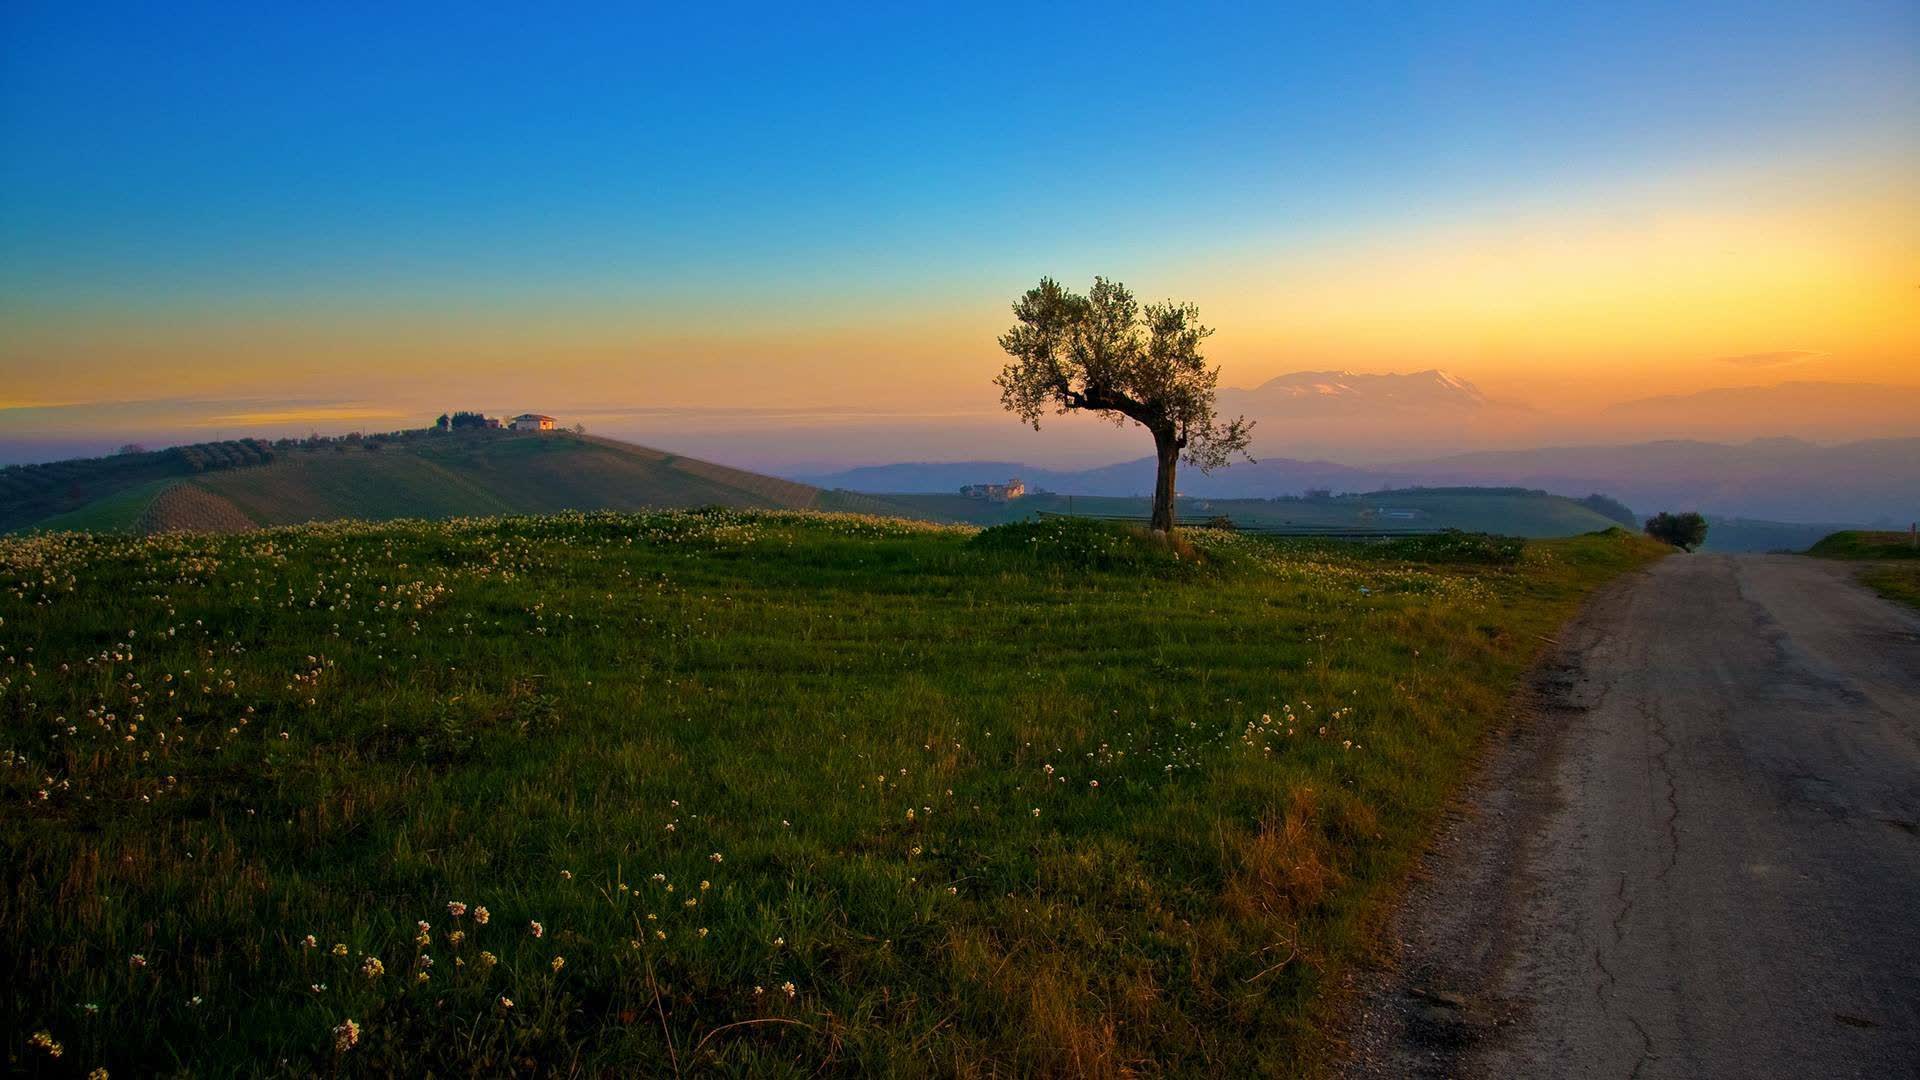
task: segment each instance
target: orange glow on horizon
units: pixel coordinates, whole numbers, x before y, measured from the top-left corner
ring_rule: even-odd
[[[1475,381],[1492,397],[1559,409],[1573,392],[1582,408],[1673,392],[1799,379],[1920,384],[1920,198],[1908,190],[1836,181],[1830,188],[1801,183],[1718,205],[1708,184],[1680,199],[1621,198],[1579,213],[1508,214],[1377,230],[1307,247],[1169,254],[1146,281],[1123,265],[1109,269],[1143,295],[1192,297],[1219,332],[1210,347],[1226,385],[1250,386],[1290,370],[1341,369],[1377,372],[1443,368]],[[309,415],[315,424],[404,418],[418,402],[534,400],[555,408],[576,404],[762,407],[830,404],[880,410],[994,412],[995,339],[1012,298],[1042,272],[1070,278],[1069,267],[1049,267],[1008,279],[992,294],[973,284],[944,293],[921,283],[902,297],[870,284],[819,306],[736,298],[737,310],[666,310],[599,300],[564,309],[481,304],[405,311],[251,312],[154,315],[20,311],[8,313],[0,366],[35,395],[0,407],[97,400],[300,398],[330,403]],[[286,420],[291,412],[229,410],[220,423]]]

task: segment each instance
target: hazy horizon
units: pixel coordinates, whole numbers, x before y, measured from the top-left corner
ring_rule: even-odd
[[[128,441],[149,447],[250,437],[271,439],[426,427],[441,412],[472,408],[498,416],[541,410],[595,434],[667,448],[742,467],[790,475],[908,462],[1009,460],[1046,468],[1082,468],[1135,459],[1145,453],[1139,434],[1086,416],[1049,417],[1037,433],[992,407],[912,412],[849,405],[742,408],[600,404],[570,406],[538,398],[500,406],[456,397],[443,403],[291,399],[162,400],[0,408],[0,466],[103,454]],[[1381,413],[1372,406],[1330,410],[1311,398],[1278,418],[1243,408],[1257,417],[1255,456],[1374,465],[1484,450],[1617,445],[1677,438],[1732,444],[1784,436],[1820,444],[1920,435],[1920,388],[1900,394],[1884,386],[1797,379],[1711,388],[1705,407],[1697,395],[1632,399],[1576,409],[1522,405],[1484,393],[1484,403],[1466,410],[1415,401]],[[1746,390],[1797,401],[1795,411],[1734,409],[1731,415],[1710,416],[1713,395]],[[1813,411],[1806,406],[1809,388],[1839,393],[1831,408]],[[1231,409],[1252,388],[1223,388]]]

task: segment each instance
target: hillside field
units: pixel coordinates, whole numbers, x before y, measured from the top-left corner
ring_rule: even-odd
[[[1892,531],[1844,530],[1827,535],[1809,548],[1807,553],[1818,557],[1861,560],[1920,559],[1920,547],[1916,547],[1908,533]]]
[[[546,513],[568,510],[637,510],[709,506],[890,512],[893,507],[869,496],[835,492],[618,441],[558,432],[536,434],[478,431],[280,448],[267,463],[193,473],[161,453],[139,455],[131,464],[111,459],[19,470],[22,486],[41,472],[80,469],[91,485],[74,488],[71,499],[85,500],[65,511],[16,521],[14,528],[129,532],[222,531],[350,518],[369,520]],[[70,480],[42,484],[56,495],[67,492]],[[48,508],[62,504],[44,495],[30,506]]]
[[[1037,494],[1000,504],[953,494],[868,494],[820,488],[614,440],[557,432],[538,434],[477,431],[273,447],[267,462],[193,473],[171,452],[16,470],[15,486],[33,493],[7,517],[14,529],[154,532],[220,532],[350,518],[373,521],[586,511],[718,507],[838,511],[913,517],[935,522],[992,525],[1032,518],[1038,513],[1146,518],[1148,499]],[[1479,531],[1526,537],[1568,536],[1605,529],[1617,523],[1574,499],[1515,489],[1426,489],[1315,499],[1182,499],[1180,514],[1189,523],[1224,517],[1244,528],[1263,530],[1346,528]]]
[[[0,1040],[10,1071],[46,1074],[500,1073],[665,1075],[702,1068],[763,1074],[1299,1073],[1326,1049],[1336,988],[1525,665],[1591,588],[1662,550],[1624,532],[1526,544],[1400,542],[1339,552],[1226,534],[1173,550],[1114,527],[1066,521],[985,531],[844,515],[716,511],[313,525],[224,536],[55,534],[0,539],[0,938]]]
[[[1867,562],[1858,573],[1858,580],[1891,600],[1920,608],[1920,551],[1907,533],[1891,531],[1847,530],[1823,538],[1809,549],[1808,554],[1821,557]]]

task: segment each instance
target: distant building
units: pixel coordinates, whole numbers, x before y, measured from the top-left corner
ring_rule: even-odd
[[[1413,520],[1425,516],[1423,511],[1416,509],[1402,508],[1376,507],[1373,514],[1380,518],[1399,520]]]
[[[973,484],[962,486],[959,491],[963,496],[994,502],[1003,502],[1022,497],[1027,492],[1024,483],[1018,478],[1012,478],[1005,484]]]
[[[502,419],[495,417],[488,417],[485,421],[485,426],[490,429],[502,429],[504,425]]]
[[[555,429],[556,423],[555,418],[545,415],[528,413],[515,416],[510,423],[510,429],[517,431],[550,431]]]

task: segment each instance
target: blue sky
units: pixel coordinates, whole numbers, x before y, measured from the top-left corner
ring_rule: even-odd
[[[1187,10],[977,8],[925,17],[799,6],[575,10],[559,18],[474,5],[13,5],[6,10],[0,238],[9,288],[94,303],[106,292],[140,304],[183,293],[282,303],[382,292],[396,281],[418,290],[596,291],[680,279],[774,287],[818,258],[842,258],[850,280],[881,284],[903,270],[967,278],[968,267],[1018,259],[1021,249],[1199,243],[1250,227],[1277,240],[1378,215],[1445,215],[1457,201],[1551,198],[1639,170],[1755,155],[1773,145],[1856,146],[1915,120],[1914,5],[1484,5],[1408,15],[1411,5],[1338,6],[1338,15],[1273,5]]]
[[[518,327],[601,328],[595,347],[638,358],[717,330],[765,341],[831,329],[856,342],[856,374],[878,363],[904,322],[933,321],[955,335],[1000,318],[1011,295],[1041,273],[1141,275],[1170,292],[1228,294],[1228,315],[1269,310],[1218,269],[1249,264],[1293,273],[1286,260],[1356,241],[1567,215],[1647,215],[1674,184],[1700,204],[1783,183],[1861,199],[1911,181],[1920,121],[1920,7],[1910,3],[1075,7],[569,6],[557,13],[503,5],[13,4],[0,11],[0,297],[0,372],[43,389],[13,399],[65,401],[111,396],[113,372],[245,347],[259,364],[308,371],[349,349],[314,352],[316,337],[354,331],[349,379],[374,366],[442,373],[475,344],[452,324],[516,318]],[[1755,333],[1728,352],[1808,347]],[[200,397],[258,389],[187,379]],[[391,329],[405,355],[364,356]]]

